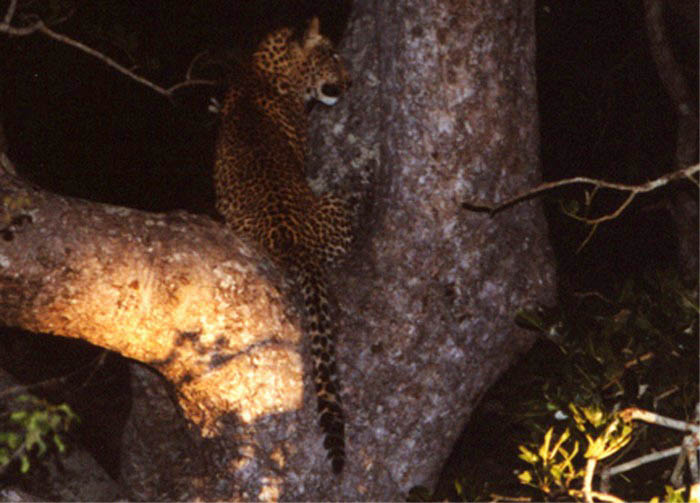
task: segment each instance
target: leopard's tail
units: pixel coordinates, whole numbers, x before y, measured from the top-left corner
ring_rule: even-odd
[[[333,471],[337,474],[342,471],[345,461],[344,429],[345,425],[338,382],[335,352],[335,333],[334,326],[331,322],[328,292],[322,273],[304,267],[299,273],[299,282],[303,297],[306,320],[311,341],[311,350],[313,369],[312,375],[315,384],[320,426],[325,437],[324,444],[331,462]]]

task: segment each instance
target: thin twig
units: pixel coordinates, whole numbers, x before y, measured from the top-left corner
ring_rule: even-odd
[[[669,478],[669,481],[674,488],[677,488],[681,486],[683,482],[683,469],[687,460],[687,452],[681,445],[680,448],[681,450],[676,460],[676,463],[672,472]]]
[[[183,87],[197,85],[216,85],[214,81],[202,79],[190,79],[188,70],[188,78],[184,81],[167,88],[162,87],[139,75],[102,53],[66,35],[56,32],[50,28],[41,20],[35,23],[25,27],[19,28],[11,26],[6,15],[4,23],[0,23],[0,31],[12,36],[27,36],[37,32],[41,33],[48,37],[60,42],[78,49],[102,61],[109,66],[136,81],[150,88],[160,94],[167,97],[171,97],[174,92]]]
[[[18,0],[11,0],[10,4],[4,18],[4,24],[10,25],[8,24],[10,24],[16,10]]]
[[[658,178],[638,185],[624,184],[586,177],[575,177],[541,184],[525,192],[515,196],[495,205],[471,202],[464,202],[461,207],[478,212],[488,212],[492,215],[518,203],[532,198],[540,193],[564,186],[578,184],[587,184],[600,188],[625,192],[629,192],[635,195],[652,191],[677,179],[687,178],[697,183],[692,177],[700,171],[700,163],[692,166],[669,173]],[[580,219],[586,223],[593,224],[611,219],[604,216],[596,219]],[[630,203],[626,201],[625,207]]]
[[[606,476],[611,476],[631,470],[645,464],[669,457],[679,454],[682,450],[682,446],[677,446],[675,447],[669,448],[662,451],[659,451],[636,458],[630,461],[613,467],[605,468],[604,472]]]
[[[635,420],[641,420],[649,423],[663,426],[685,432],[692,433],[696,435],[700,435],[700,425],[694,424],[689,422],[678,420],[664,416],[648,411],[634,407],[630,407],[620,412],[620,416],[626,421]]]
[[[623,500],[611,494],[603,492],[595,491],[590,491],[590,496],[599,500],[608,502],[613,503],[625,503]],[[583,494],[583,491],[579,490],[570,490],[569,493],[572,496],[580,498]]]
[[[697,440],[691,435],[687,435],[683,440],[683,448],[686,454],[692,481],[694,483],[700,483],[700,471],[698,465],[697,451],[699,446]]]
[[[613,495],[596,491],[591,491],[591,495],[597,499],[601,500],[602,501],[606,501],[612,503],[624,503],[624,500],[621,499]]]
[[[679,455],[670,479],[673,486],[678,487],[682,482],[682,470],[687,461],[691,475],[692,484],[697,484],[700,474],[698,469],[697,450],[700,443],[700,425],[670,418],[648,411],[632,407],[624,410],[620,414],[625,421],[638,420],[671,428],[690,433],[683,438],[682,445],[652,453],[614,467],[605,468],[601,474],[601,487],[607,487],[609,478],[613,475],[625,472],[647,463],[675,455]],[[700,415],[700,403],[698,403],[694,420],[697,422]]]
[[[462,208],[477,212],[489,212],[491,216],[518,203],[532,198],[542,192],[568,185],[577,184],[586,184],[594,186],[593,194],[586,194],[587,206],[591,204],[593,197],[598,189],[607,189],[630,193],[625,200],[612,212],[596,218],[583,217],[567,212],[568,216],[591,226],[587,235],[577,249],[577,253],[581,251],[594,235],[599,224],[619,217],[622,212],[629,206],[638,194],[652,191],[674,180],[684,178],[698,185],[698,181],[693,178],[700,170],[700,164],[692,166],[669,173],[658,178],[639,185],[634,185],[611,182],[587,177],[577,177],[551,182],[544,183],[496,205],[470,202],[462,202]]]

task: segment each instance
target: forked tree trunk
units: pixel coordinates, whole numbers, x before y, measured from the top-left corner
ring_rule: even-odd
[[[354,85],[339,107],[314,111],[314,173],[328,185],[363,190],[370,204],[364,215],[359,250],[332,282],[339,327],[339,365],[347,423],[347,462],[342,478],[332,476],[316,423],[314,395],[308,373],[307,348],[275,274],[260,274],[245,247],[200,218],[149,215],[42,195],[27,189],[13,211],[32,218],[16,222],[12,241],[0,241],[0,320],[30,329],[90,340],[152,365],[174,383],[185,416],[215,438],[176,450],[166,429],[176,421],[164,393],[152,392],[158,380],[135,390],[136,426],[130,432],[124,480],[139,498],[293,499],[398,500],[415,484],[431,485],[477,400],[505,367],[532,344],[532,336],[516,328],[513,322],[517,309],[551,301],[554,287],[553,265],[540,205],[530,201],[491,217],[462,210],[463,200],[499,201],[539,181],[537,115],[534,70],[534,2],[530,0],[477,1],[417,0],[358,0],[342,48],[352,67]],[[31,246],[36,252],[22,255],[22,246]]]

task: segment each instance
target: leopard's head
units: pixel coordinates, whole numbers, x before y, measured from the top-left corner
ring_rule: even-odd
[[[341,59],[329,39],[320,33],[319,19],[315,16],[311,21],[301,40],[294,40],[291,29],[285,28],[272,33],[265,38],[253,56],[255,67],[267,75],[281,94],[294,94],[306,103],[316,100],[331,106],[335,104],[340,96],[350,85],[349,75]]]

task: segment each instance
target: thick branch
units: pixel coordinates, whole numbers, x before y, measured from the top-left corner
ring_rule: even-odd
[[[287,316],[280,291],[254,266],[249,250],[209,219],[184,214],[160,215],[59,197],[25,185],[20,179],[0,173],[0,231],[0,323],[30,330],[83,339],[156,367],[177,387],[186,416],[203,427],[204,434],[216,433],[219,416],[234,411],[243,422],[250,422],[266,414],[300,408],[302,393],[302,366],[298,350],[299,330]]]

